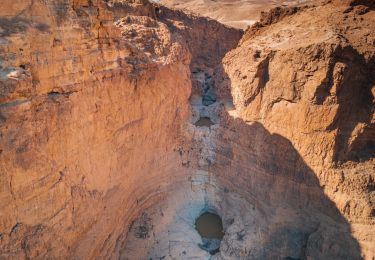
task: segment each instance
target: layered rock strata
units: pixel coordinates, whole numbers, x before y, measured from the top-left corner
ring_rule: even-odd
[[[190,93],[189,64],[190,56],[184,44],[178,42],[164,24],[155,20],[153,7],[145,1],[130,1],[119,3],[108,3],[96,1],[7,1],[0,10],[1,42],[0,145],[1,156],[0,195],[0,258],[12,259],[33,258],[54,258],[89,259],[108,255],[113,251],[116,240],[140,212],[166,196],[174,181],[184,177],[175,148],[180,141],[179,132],[189,113],[187,102]]]
[[[273,10],[242,35],[241,31],[226,27],[215,21],[173,10],[141,0],[81,1],[56,0],[51,2],[31,1],[6,1],[0,12],[0,170],[0,258],[9,259],[193,259],[372,259],[375,255],[373,244],[375,240],[374,219],[374,55],[374,7],[370,1],[333,1],[312,7]],[[196,218],[205,211],[221,215],[225,233],[218,252],[212,256],[194,227]]]

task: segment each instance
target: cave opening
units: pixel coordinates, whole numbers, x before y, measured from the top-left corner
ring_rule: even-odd
[[[215,124],[209,117],[200,117],[198,121],[196,121],[194,125],[200,127],[210,127]]]
[[[202,244],[198,244],[200,248],[208,252],[212,255],[214,255],[220,251],[220,244],[222,239],[224,235],[222,220],[220,216],[214,213],[209,212],[205,212],[199,216],[196,220],[195,225],[197,231],[202,238]]]

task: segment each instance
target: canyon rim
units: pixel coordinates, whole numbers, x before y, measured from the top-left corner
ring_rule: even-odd
[[[241,3],[245,6],[250,2],[259,7],[263,1],[177,1],[163,0],[158,3],[141,0],[3,0],[0,9],[0,259],[284,259],[375,259],[375,2],[371,0],[273,1],[277,6],[265,12],[241,11],[241,17],[224,9],[208,12],[215,3],[226,7]]]

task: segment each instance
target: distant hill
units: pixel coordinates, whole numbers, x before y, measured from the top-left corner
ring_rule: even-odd
[[[296,5],[304,4],[312,0],[238,0],[159,0],[153,2],[158,2],[169,7],[188,10],[191,12],[210,17],[230,26],[243,29],[252,24],[259,19],[261,11],[266,11],[274,7]]]

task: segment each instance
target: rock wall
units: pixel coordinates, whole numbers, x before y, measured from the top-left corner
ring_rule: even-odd
[[[1,57],[0,72],[0,133],[1,174],[0,249],[0,257],[8,259],[37,258],[62,258],[87,259],[114,256],[116,242],[127,235],[129,225],[142,211],[166,197],[175,186],[189,174],[182,164],[178,148],[185,138],[180,129],[187,123],[190,111],[188,101],[191,89],[190,71],[189,67],[191,58],[197,59],[197,55],[190,55],[192,41],[199,37],[193,35],[188,43],[166,23],[157,19],[155,7],[145,1],[56,1],[7,1],[0,12],[0,53]],[[231,44],[233,48],[240,36],[240,32],[226,28],[221,28],[217,22],[190,17],[193,24],[207,29],[205,33],[216,32],[216,37],[200,42],[208,46],[212,43],[218,46],[219,35],[228,32],[236,35]],[[221,45],[216,53],[222,57],[229,48]]]
[[[188,67],[190,56],[183,44],[179,43],[164,25],[154,20],[152,6],[140,2],[108,3],[100,1],[8,1],[0,11],[1,43],[0,117],[1,121],[0,229],[0,258],[12,259],[33,258],[64,258],[87,259],[106,254],[106,250],[111,250],[117,235],[124,230],[139,211],[165,196],[172,182],[171,175],[178,180],[182,175],[177,155],[173,150],[179,142],[179,131],[189,112],[187,102],[191,88]]]
[[[191,139],[180,152],[186,166],[193,171],[191,178],[183,191],[175,191],[173,197],[148,209],[132,226],[123,253],[131,258],[174,259],[196,258],[205,259],[372,259],[374,255],[372,247],[374,237],[373,194],[374,165],[372,139],[374,107],[373,102],[373,53],[372,39],[369,32],[373,30],[372,9],[368,6],[347,1],[328,3],[320,6],[282,9],[278,8],[262,16],[262,20],[246,32],[238,47],[227,54],[223,61],[206,67],[191,63],[193,91],[190,101],[192,109],[191,123],[186,130],[187,137]],[[212,211],[222,216],[225,234],[218,253],[212,256],[207,252],[203,252],[204,242],[195,231],[195,219],[204,211]],[[350,150],[347,141],[357,139],[363,146]],[[204,104],[206,95],[212,96],[216,102]],[[147,227],[148,235],[138,236],[142,227]],[[357,21],[353,29],[347,26],[348,21]],[[368,130],[351,133],[355,128]],[[342,70],[334,69],[341,66]]]
[[[276,144],[273,148],[259,143],[250,143],[250,151],[255,150],[258,155],[264,153],[265,162],[259,162],[267,166],[269,172],[279,176],[285,173],[288,179],[324,188],[318,194],[323,192],[336,206],[342,216],[350,222],[351,231],[359,242],[366,259],[371,259],[374,255],[372,243],[374,235],[374,196],[373,192],[374,178],[374,90],[375,83],[374,72],[374,38],[370,32],[374,30],[374,9],[368,2],[333,1],[324,5],[310,8],[275,9],[263,17],[261,21],[246,32],[238,48],[227,54],[224,60],[223,71],[227,78],[221,86],[222,93],[231,92],[237,110],[237,116],[255,129],[264,127],[271,134]],[[283,139],[290,143],[286,147],[281,144]],[[288,146],[292,151],[283,150]],[[322,200],[314,199],[320,204]],[[288,162],[294,162],[287,166]]]
[[[242,35],[241,31],[228,28],[212,20],[191,15],[141,0],[97,0],[7,1],[0,12],[0,258],[9,259],[188,259],[372,259],[375,254],[372,244],[375,240],[374,221],[374,71],[374,9],[369,1],[334,1],[314,7],[275,9]],[[213,211],[222,217],[225,234],[218,254],[212,255],[204,250],[203,241],[194,228],[195,220],[204,211]]]

